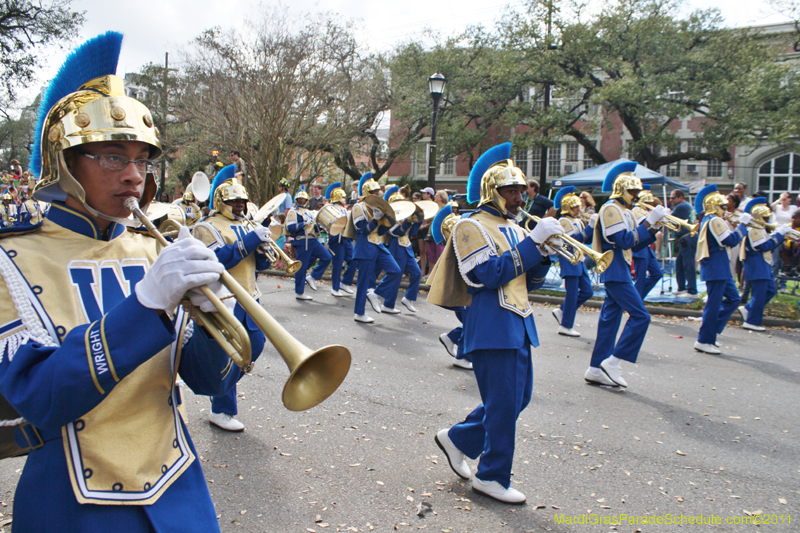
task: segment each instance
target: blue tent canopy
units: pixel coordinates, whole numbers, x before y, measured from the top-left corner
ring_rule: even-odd
[[[568,186],[574,186],[578,189],[600,188],[606,175],[611,168],[620,163],[630,161],[627,159],[623,158],[610,162],[572,174],[563,177],[552,181],[551,188],[556,189]],[[643,184],[662,185],[681,190],[685,192],[689,192],[688,186],[647,168],[641,165],[638,165],[635,172],[636,176],[639,177]]]

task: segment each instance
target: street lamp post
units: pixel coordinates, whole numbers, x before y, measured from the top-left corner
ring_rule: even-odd
[[[427,186],[435,189],[436,161],[436,136],[437,126],[438,106],[446,85],[447,79],[438,71],[428,78],[429,89],[433,102],[433,117],[431,131],[431,139],[429,145],[428,169]]]

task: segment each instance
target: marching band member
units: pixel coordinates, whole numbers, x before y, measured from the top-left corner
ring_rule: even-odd
[[[620,360],[635,363],[650,322],[650,316],[633,284],[630,267],[633,252],[642,249],[655,241],[655,234],[658,230],[655,226],[669,211],[662,206],[657,206],[640,225],[636,224],[630,210],[642,189],[641,181],[635,176],[636,162],[625,162],[614,166],[605,177],[601,191],[612,193],[609,200],[601,207],[593,235],[593,247],[596,252],[615,251],[611,265],[601,274],[601,281],[605,286],[607,296],[601,308],[596,340],[589,367],[584,375],[586,382],[604,385],[627,387],[620,368]],[[617,337],[623,312],[627,310],[629,317],[617,342]]]
[[[23,224],[30,225],[35,225],[40,223],[43,218],[43,210],[40,202],[36,201],[33,197],[26,200],[23,197],[23,201],[20,206],[21,220]]]
[[[261,243],[270,240],[268,228],[259,225],[251,230],[246,218],[246,207],[249,197],[243,186],[234,177],[237,167],[232,164],[221,169],[214,178],[210,193],[212,213],[192,228],[193,235],[214,252],[217,258],[236,281],[246,288],[252,297],[258,301],[261,293],[256,283],[258,272],[268,269],[271,265],[265,255],[258,250]],[[209,422],[227,431],[238,432],[244,430],[244,424],[235,418],[238,412],[236,390],[235,384],[224,395],[212,396]],[[234,315],[247,329],[251,338],[258,338],[260,342],[253,346],[253,360],[259,356],[265,342],[264,334],[246,313],[238,303],[234,308]]]
[[[415,236],[422,223],[422,210],[418,207],[416,212],[404,221],[397,223],[389,229],[387,234],[390,238],[388,247],[400,270],[401,279],[406,272],[409,276],[409,281],[405,296],[401,299],[401,303],[412,313],[417,313],[414,304],[417,298],[421,277],[421,271],[411,246],[410,238]],[[400,191],[400,187],[396,185],[388,188],[384,195],[384,199],[390,203],[407,199]]]
[[[308,195],[303,188],[295,194],[295,205],[287,212],[285,225],[287,233],[293,236],[292,245],[295,249],[296,259],[302,262],[302,266],[295,274],[295,296],[297,300],[313,300],[311,296],[303,293],[306,282],[312,290],[317,291],[316,281],[320,280],[332,259],[330,252],[318,241],[319,234],[314,221],[313,212],[307,209]],[[308,267],[318,260],[317,266],[307,275]]]
[[[727,200],[717,190],[717,186],[713,183],[701,190],[695,197],[695,213],[704,212],[701,229],[699,233],[696,260],[700,262],[701,280],[706,281],[707,299],[703,314],[702,322],[694,348],[698,351],[711,354],[721,354],[716,342],[716,336],[721,334],[731,316],[741,302],[741,298],[734,283],[730,268],[730,261],[727,248],[737,247],[746,233],[746,227],[752,219],[750,213],[742,213],[739,217],[739,226],[735,231],[731,231],[723,217],[722,206],[727,204]]]
[[[354,278],[356,263],[353,259],[353,247],[352,240],[346,237],[341,232],[337,235],[328,235],[328,246],[333,255],[332,261],[331,276],[332,283],[331,294],[336,297],[340,297],[355,293],[350,286]],[[335,182],[326,188],[325,197],[330,203],[340,206],[345,214],[346,194],[342,188],[341,182]],[[347,266],[343,277],[341,272],[346,261]]]
[[[2,204],[0,204],[0,215],[1,217],[0,222],[2,226],[8,228],[16,226],[19,221],[19,213],[18,208],[11,193],[6,192],[2,196]]]
[[[453,359],[453,366],[469,370],[473,369],[470,355],[463,350],[463,325],[465,321],[465,316],[469,308],[468,305],[452,308],[461,325],[446,333],[442,333],[438,338]],[[459,219],[458,212],[458,203],[450,202],[435,215],[431,223],[430,230],[435,243],[445,246],[456,223]]]
[[[575,265],[560,256],[559,261],[561,278],[564,279],[566,291],[564,301],[561,306],[552,312],[559,325],[558,334],[573,337],[580,337],[580,333],[574,329],[574,325],[577,309],[593,296],[593,289],[584,260]],[[589,241],[592,235],[593,229],[590,225],[585,225],[580,218],[581,201],[579,197],[574,194],[575,188],[570,186],[561,189],[556,195],[554,201],[555,209],[560,210],[561,216],[559,222],[567,235],[582,243]]]
[[[380,186],[372,178],[372,173],[368,172],[359,180],[359,202],[354,205],[351,211],[346,232],[356,235],[354,258],[357,262],[358,272],[354,310],[355,314],[354,321],[371,324],[375,319],[365,314],[366,301],[368,300],[376,313],[386,312],[395,314],[400,312],[393,307],[401,280],[401,271],[382,239],[388,228],[379,222],[386,214],[378,207],[371,207],[366,204],[364,199],[367,194],[380,195]],[[368,294],[369,286],[380,269],[386,273],[374,293]],[[380,305],[378,295],[391,302],[392,306]]]
[[[177,241],[157,255],[157,240],[126,229],[134,224],[123,202],[133,196],[144,209],[156,193],[157,158],[163,153],[150,111],[136,99],[125,96],[123,80],[114,75],[123,35],[109,32],[85,43],[69,56],[42,99],[31,161],[33,171],[42,178],[33,195],[52,206],[41,226],[2,239],[0,259],[0,325],[0,394],[20,414],[15,432],[18,445],[31,448],[15,492],[14,531],[102,532],[111,529],[129,532],[174,531],[219,532],[219,526],[196,451],[179,410],[181,395],[176,382],[178,374],[197,394],[219,394],[231,386],[242,373],[203,329],[193,324],[178,303],[185,296],[205,310],[211,302],[194,289],[207,284],[219,295],[226,292],[217,281],[224,269],[212,252],[183,229]]]
[[[777,293],[777,288],[771,272],[772,256],[772,251],[781,245],[785,235],[792,229],[787,224],[778,227],[772,235],[768,234],[766,228],[754,226],[749,228],[743,244],[740,248],[740,258],[743,262],[744,280],[751,283],[751,299],[745,306],[738,307],[743,319],[742,328],[757,331],[766,331],[762,324],[764,308]],[[766,204],[766,198],[759,197],[751,199],[743,211],[750,214],[756,222],[766,224],[771,214],[771,210]]]
[[[533,376],[531,347],[539,344],[531,306],[528,300],[528,291],[541,286],[549,266],[548,255],[561,245],[559,237],[564,231],[555,219],[545,218],[529,234],[517,224],[518,211],[524,204],[522,195],[526,187],[524,173],[510,160],[511,142],[492,147],[478,159],[469,176],[467,188],[467,201],[480,203],[477,211],[457,222],[445,249],[432,274],[428,301],[449,308],[470,305],[464,326],[463,348],[470,353],[482,403],[462,422],[438,432],[435,441],[448,457],[449,464],[456,474],[466,479],[471,477],[473,490],[503,502],[518,504],[525,502],[525,495],[509,486],[514,453],[516,420],[531,399]],[[466,457],[480,460],[476,474],[472,475]]]
[[[202,217],[202,212],[200,206],[197,204],[196,199],[190,185],[183,194],[181,199],[177,205],[184,210],[187,226],[192,226],[198,222]]]
[[[663,276],[663,272],[659,265],[654,251],[649,245],[633,253],[634,270],[636,277],[634,284],[643,301]],[[638,198],[639,201],[652,206],[656,205],[655,199],[650,191],[651,187],[650,185],[643,184],[643,189]],[[636,206],[631,210],[637,225],[641,224],[648,216],[649,212],[643,208]]]

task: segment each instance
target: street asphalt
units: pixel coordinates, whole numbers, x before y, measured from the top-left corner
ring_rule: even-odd
[[[433,439],[437,431],[460,421],[481,402],[472,372],[456,368],[437,337],[459,324],[453,313],[426,303],[421,293],[413,315],[398,303],[400,315],[374,314],[377,322],[367,326],[353,321],[353,297],[333,298],[328,282],[319,282],[311,303],[294,300],[293,280],[263,276],[260,280],[263,307],[299,341],[312,350],[329,344],[344,344],[352,353],[352,367],[341,388],[322,404],[304,412],[287,411],[280,400],[289,369],[269,343],[252,372],[239,383],[239,418],[247,427],[242,434],[227,433],[208,424],[209,401],[183,389],[189,428],[199,454],[223,532],[297,532],[324,533],[336,531],[537,532],[800,531],[800,422],[800,332],[771,328],[765,333],[748,332],[731,323],[720,338],[723,355],[704,355],[692,350],[700,323],[679,318],[653,317],[637,364],[622,363],[629,388],[621,390],[589,385],[583,379],[594,342],[598,310],[582,308],[577,317],[582,338],[559,337],[551,306],[536,304],[534,309],[541,345],[534,349],[534,388],[532,402],[519,418],[512,486],[527,494],[527,504],[512,507],[472,492],[470,483],[454,475]],[[9,531],[14,489],[25,458],[0,461],[0,531]],[[688,523],[702,517],[704,525]]]

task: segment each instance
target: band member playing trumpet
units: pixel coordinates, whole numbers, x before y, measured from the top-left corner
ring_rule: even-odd
[[[707,299],[703,314],[703,319],[694,348],[698,351],[711,354],[721,354],[715,339],[724,329],[728,321],[741,302],[741,298],[732,277],[728,252],[728,248],[736,247],[746,235],[746,226],[753,219],[749,213],[742,213],[739,217],[739,227],[732,232],[723,217],[723,207],[728,202],[717,190],[717,186],[713,183],[701,190],[695,197],[695,212],[704,213],[698,239],[696,259],[700,264],[701,280],[706,281]]]
[[[354,311],[355,311],[354,321],[371,324],[375,319],[365,314],[365,306],[368,298],[375,312],[399,313],[394,306],[402,275],[399,267],[382,240],[382,236],[387,232],[388,228],[379,222],[386,214],[378,207],[371,207],[365,203],[365,195],[380,195],[380,186],[372,178],[372,173],[368,172],[359,180],[359,193],[360,201],[353,206],[348,223],[348,229],[356,233],[356,241],[354,249],[354,257],[358,263],[358,273]],[[374,281],[378,270],[383,270],[385,274],[380,284],[373,293],[368,294],[369,284]],[[377,296],[384,297],[384,305],[380,304]]]
[[[123,35],[109,32],[87,42],[70,55],[43,97],[31,161],[33,171],[42,178],[33,195],[52,206],[41,226],[3,239],[0,254],[0,353],[0,394],[20,415],[9,424],[16,424],[16,441],[32,447],[17,486],[14,504],[14,531],[98,532],[103,531],[176,531],[219,532],[218,522],[196,451],[178,408],[182,400],[177,375],[197,394],[221,394],[235,383],[241,372],[203,328],[196,326],[178,304],[185,296],[204,309],[211,302],[194,289],[207,285],[218,294],[225,292],[217,280],[224,269],[213,253],[184,229],[176,242],[158,254],[154,238],[127,230],[133,223],[124,204],[131,197],[146,207],[156,193],[157,160],[162,151],[151,113],[141,102],[126,96],[123,80],[114,75]]]
[[[18,207],[11,193],[6,192],[2,194],[2,203],[0,203],[0,227],[10,228],[18,225],[19,219],[19,214]]]
[[[268,228],[258,225],[252,232],[246,219],[246,207],[249,197],[243,186],[235,179],[236,165],[228,165],[218,172],[211,186],[211,203],[212,213],[193,228],[193,235],[213,251],[218,259],[234,278],[257,300],[261,295],[256,283],[257,273],[270,268],[270,263],[266,256],[258,250],[261,244],[270,240]],[[235,418],[238,412],[235,385],[223,395],[213,396],[209,422],[225,430],[235,432],[244,430],[244,424]],[[265,342],[264,335],[240,305],[234,307],[234,315],[246,327],[251,338],[257,338],[258,342],[252,349],[253,361],[260,354]]]
[[[584,260],[575,265],[561,257],[559,261],[561,278],[565,280],[565,299],[561,306],[552,312],[559,325],[558,334],[573,337],[579,337],[580,333],[574,329],[575,318],[577,309],[593,295],[593,289]],[[555,209],[560,210],[561,216],[559,220],[565,234],[583,243],[591,240],[593,228],[581,220],[580,215],[581,202],[579,197],[574,194],[575,188],[571,186],[561,189],[554,198]]]
[[[308,195],[303,188],[295,194],[295,205],[287,212],[285,226],[288,234],[293,236],[292,246],[295,250],[297,260],[301,261],[302,265],[295,275],[295,296],[297,300],[313,300],[311,296],[304,293],[304,288],[307,283],[312,290],[317,291],[316,281],[320,280],[332,259],[331,255],[318,240],[319,234],[314,221],[313,212],[307,209]],[[318,259],[318,263],[311,273],[307,274],[308,268]]]
[[[417,313],[414,304],[417,298],[421,277],[421,271],[411,246],[410,238],[416,235],[423,221],[422,209],[417,208],[416,212],[407,219],[397,223],[389,229],[388,234],[391,239],[388,247],[401,272],[401,277],[406,273],[410,276],[405,296],[401,299],[401,303],[412,313]],[[406,198],[400,191],[399,187],[395,185],[387,190],[384,197],[390,204],[396,201],[402,201]]]
[[[331,277],[332,283],[331,294],[336,297],[341,297],[354,292],[351,286],[355,275],[356,263],[353,259],[353,247],[352,240],[346,237],[341,232],[336,235],[328,235],[328,246],[333,255],[331,266]],[[326,187],[325,198],[332,204],[338,205],[344,210],[346,203],[346,194],[341,187],[341,182],[336,182]],[[347,262],[347,267],[342,277],[342,270],[345,262]]]
[[[620,361],[636,362],[650,322],[650,316],[633,284],[631,273],[632,252],[642,249],[655,241],[656,225],[670,211],[662,206],[656,206],[643,222],[637,225],[630,210],[642,189],[641,180],[634,174],[637,162],[625,162],[614,166],[605,177],[602,188],[602,192],[611,193],[610,199],[601,207],[593,235],[593,248],[597,251],[614,250],[614,256],[610,266],[601,274],[601,281],[605,286],[607,296],[601,308],[596,340],[589,367],[584,376],[587,382],[602,385],[628,387],[620,367]],[[618,341],[617,337],[623,312],[628,312],[629,316]]]
[[[560,225],[554,218],[543,218],[529,234],[517,224],[518,212],[524,204],[522,195],[526,187],[524,173],[510,160],[511,142],[490,149],[477,160],[469,176],[467,188],[467,201],[479,204],[478,211],[458,221],[440,259],[431,275],[431,288],[428,301],[451,309],[469,304],[469,311],[465,317],[463,347],[471,356],[482,402],[464,421],[437,433],[435,441],[448,457],[449,464],[456,474],[465,479],[471,478],[473,490],[503,502],[518,504],[526,500],[525,494],[509,486],[514,453],[516,421],[531,399],[533,374],[530,346],[539,344],[528,292],[542,285],[550,263],[547,257],[562,245],[559,236],[564,233]],[[474,476],[465,458],[481,459]]]
[[[633,258],[634,270],[636,278],[634,284],[643,301],[663,276],[663,272],[659,264],[653,249],[649,245],[640,250],[633,252]],[[639,202],[654,206],[656,205],[655,199],[650,191],[651,185],[642,184],[643,189],[638,198]],[[633,215],[637,225],[641,224],[647,217],[650,213],[646,209],[638,206],[632,209]]]
[[[197,204],[195,196],[190,185],[186,190],[178,204],[184,211],[186,219],[186,226],[192,226],[198,222],[202,217],[202,212],[200,206]]]
[[[779,226],[771,236],[765,228],[771,214],[771,210],[766,204],[766,198],[759,197],[750,200],[743,211],[752,215],[754,225],[748,228],[744,242],[740,249],[740,258],[743,263],[743,270],[744,280],[751,283],[752,297],[746,305],[738,307],[743,319],[742,328],[757,331],[766,331],[762,324],[764,308],[777,293],[777,289],[771,269],[773,251],[783,243],[784,237],[792,229],[787,225]]]

